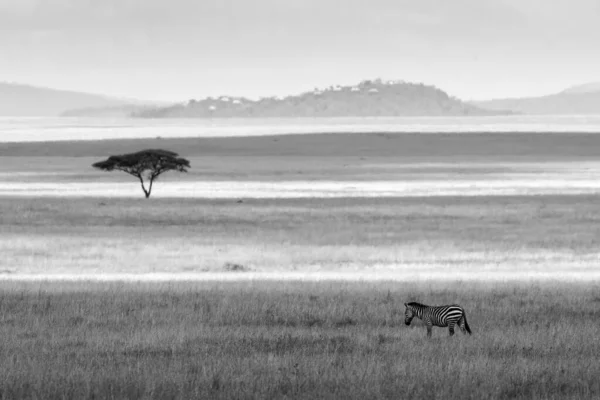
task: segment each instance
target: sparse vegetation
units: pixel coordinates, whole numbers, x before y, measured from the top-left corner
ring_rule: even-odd
[[[223,266],[223,271],[232,272],[241,272],[250,271],[251,269],[241,264],[230,262],[226,262]]]
[[[112,171],[116,170],[125,172],[139,179],[141,186],[146,198],[150,197],[153,183],[160,175],[168,171],[173,171],[186,172],[190,166],[190,162],[184,158],[178,157],[177,153],[170,151],[158,149],[158,150],[151,149],[128,154],[114,156],[110,156],[107,160],[99,162],[93,164],[93,167],[105,171]],[[144,176],[148,182],[148,188],[145,187],[144,180]]]
[[[156,199],[151,202],[133,199],[106,199],[101,207],[95,198],[68,199],[52,198],[0,198],[3,234],[0,238],[0,268],[15,270],[15,273],[81,273],[221,271],[228,261],[256,271],[385,271],[402,275],[414,269],[422,274],[456,272],[490,275],[519,272],[597,272],[597,253],[600,246],[600,225],[596,224],[600,203],[597,195],[584,196],[507,196],[403,198],[277,199],[268,200],[253,199],[240,203],[232,199]]]

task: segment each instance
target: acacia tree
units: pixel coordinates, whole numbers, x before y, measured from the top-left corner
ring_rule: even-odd
[[[110,171],[117,170],[125,172],[139,179],[141,186],[146,198],[150,197],[154,180],[163,173],[172,170],[182,172],[187,172],[187,168],[190,168],[190,163],[187,159],[178,157],[177,153],[171,151],[158,149],[154,150],[150,149],[128,154],[112,156],[103,161],[95,163],[91,166],[106,171]],[[148,188],[145,187],[144,178],[148,183]]]

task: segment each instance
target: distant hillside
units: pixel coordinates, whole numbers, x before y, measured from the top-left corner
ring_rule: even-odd
[[[129,101],[100,95],[44,88],[12,83],[0,83],[0,116],[57,116],[71,109],[84,108],[96,108],[120,106],[129,103]]]
[[[364,81],[355,86],[334,86],[284,98],[271,97],[254,101],[246,98],[224,96],[199,100],[190,100],[187,104],[183,104],[138,112],[134,116],[144,118],[223,118],[274,117],[340,117],[369,116],[450,116],[473,115],[497,115],[502,113],[484,110],[451,97],[436,87],[399,81],[376,81]]]
[[[567,89],[560,93],[567,94],[572,94],[589,93],[600,92],[600,82],[591,82],[593,83],[588,83],[574,86]]]
[[[574,114],[600,114],[600,83],[591,83],[572,87],[556,94],[539,97],[498,99],[485,101],[472,102],[473,105],[490,110],[511,110],[519,113],[545,115],[551,114],[555,115]]]

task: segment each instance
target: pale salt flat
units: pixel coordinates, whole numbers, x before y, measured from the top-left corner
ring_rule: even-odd
[[[568,179],[563,175],[559,178],[492,180],[488,179],[476,180],[454,180],[390,181],[288,181],[276,182],[242,181],[170,182],[159,182],[153,189],[153,197],[165,198],[284,198],[323,197],[377,197],[462,196],[567,194],[589,194],[600,193],[600,180],[587,177],[576,179]],[[142,193],[138,182],[50,182],[0,182],[0,196],[69,197],[140,197]]]
[[[338,132],[353,133],[376,132],[456,132],[460,133],[483,132],[600,132],[600,115],[569,115],[567,116],[514,116],[464,117],[366,117],[344,118],[283,118],[213,119],[168,119],[52,118],[32,118],[0,117],[0,142],[18,142],[43,141],[120,139],[131,138],[217,137],[238,136],[255,136],[279,134],[323,133]]]
[[[554,280],[578,282],[600,281],[600,271],[570,271],[566,270],[550,271],[531,271],[521,270],[509,272],[505,271],[462,271],[442,272],[438,270],[433,270],[429,272],[418,272],[413,271],[401,273],[389,271],[337,272],[291,272],[287,271],[271,272],[224,272],[216,273],[212,272],[198,273],[103,273],[91,274],[87,273],[55,274],[20,274],[0,275],[0,281],[81,281],[104,282],[119,281],[142,282],[179,282],[212,281],[328,281],[427,281],[435,280],[446,281],[492,281],[499,282],[503,281]]]

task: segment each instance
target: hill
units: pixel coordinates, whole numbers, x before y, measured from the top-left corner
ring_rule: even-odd
[[[515,98],[499,99],[484,101],[471,102],[472,105],[491,110],[510,110],[518,113],[543,115],[592,114],[600,114],[600,83],[591,83],[572,87],[558,93],[546,96],[523,98]]]
[[[263,98],[255,101],[242,97],[224,96],[199,100],[191,100],[187,103],[137,112],[133,116],[144,118],[214,118],[285,117],[359,117],[382,116],[444,116],[489,115],[506,114],[501,112],[484,110],[476,106],[464,103],[433,86],[396,81],[364,81],[355,86],[334,86],[284,98],[278,97]]]
[[[83,108],[99,108],[121,106],[132,102],[128,100],[113,98],[101,95],[45,88],[13,83],[0,83],[0,116],[58,116],[67,111],[72,109]]]
[[[591,82],[593,83],[588,83],[574,86],[567,89],[560,93],[567,94],[572,94],[589,93],[600,92],[600,82]]]

